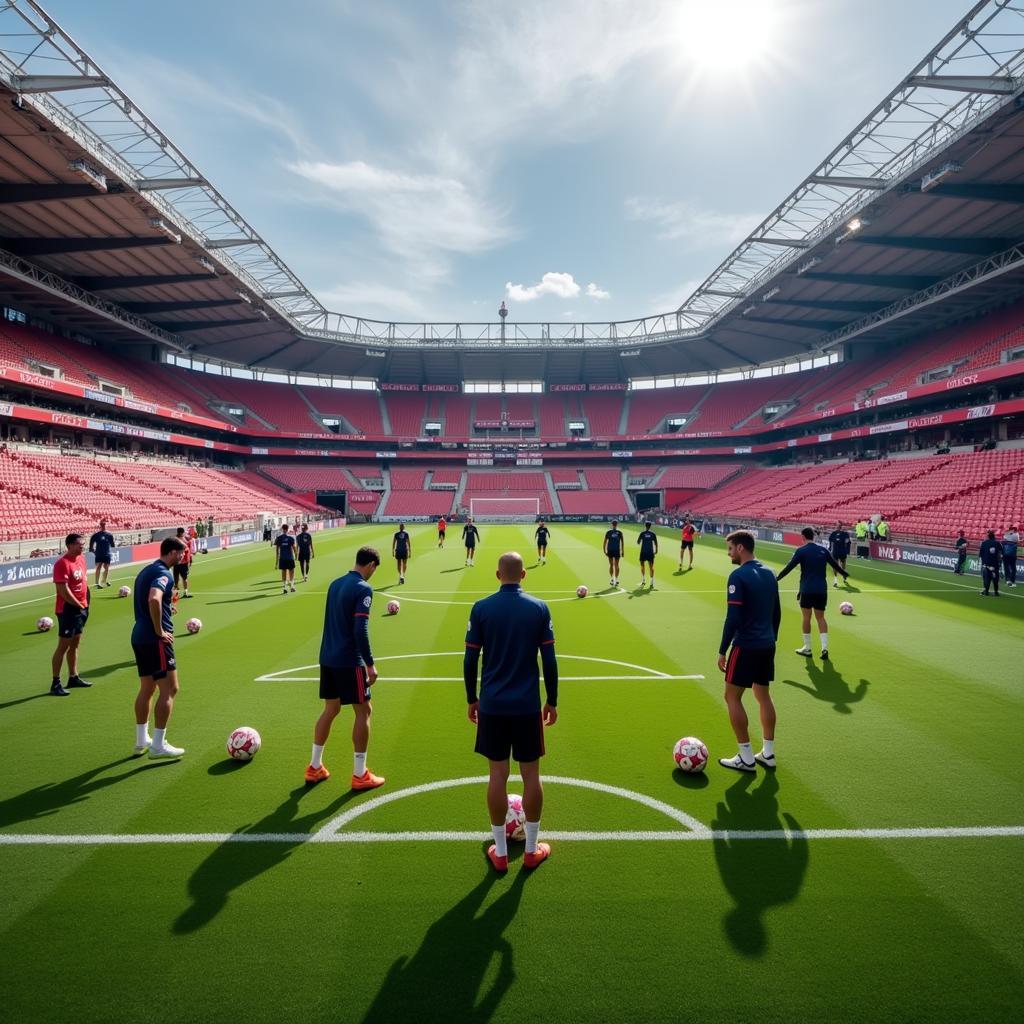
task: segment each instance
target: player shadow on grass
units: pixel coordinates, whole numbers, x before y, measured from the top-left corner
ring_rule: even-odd
[[[529,873],[521,869],[508,881],[499,881],[505,891],[481,911],[488,894],[500,878],[489,869],[469,893],[428,928],[418,949],[411,957],[403,955],[394,961],[363,1019],[363,1024],[388,1024],[409,1018],[412,1008],[418,1021],[436,1020],[466,1024],[484,1024],[494,1016],[516,979],[513,946],[503,933],[516,916]]]
[[[189,934],[209,924],[227,904],[232,891],[282,863],[296,847],[303,845],[317,825],[337,814],[343,806],[359,795],[356,791],[347,790],[325,807],[320,807],[308,814],[299,816],[300,799],[313,790],[304,785],[291,791],[284,803],[258,822],[235,830],[235,836],[243,837],[248,834],[277,834],[281,839],[267,842],[232,838],[216,847],[191,875],[187,887],[192,904],[179,915],[172,926],[173,934]]]
[[[108,664],[104,666],[89,668],[85,673],[86,678],[100,678],[128,668],[136,669],[136,662],[133,660],[126,660],[121,662]]]
[[[715,859],[723,884],[736,905],[723,918],[724,933],[736,951],[746,957],[761,957],[767,950],[768,936],[764,917],[768,910],[795,900],[802,886],[810,859],[807,837],[791,835],[788,839],[716,838],[713,842]],[[791,833],[802,829],[789,813],[780,814],[777,797],[779,785],[774,771],[756,774],[745,774],[726,790],[725,802],[718,805],[712,827],[716,832],[773,831],[787,828]]]
[[[62,808],[85,801],[94,793],[145,771],[177,763],[169,760],[142,763],[122,774],[100,777],[103,773],[119,766],[138,761],[138,757],[130,755],[93,768],[60,782],[43,784],[9,798],[0,801],[0,828],[23,822],[32,821],[58,813]]]
[[[4,702],[0,702],[0,710],[15,706],[41,698],[50,696],[49,691],[44,691],[27,696],[10,700]]]
[[[783,683],[804,691],[817,699],[830,703],[835,711],[844,714],[850,714],[854,711],[849,705],[862,701],[866,696],[870,682],[862,677],[855,690],[850,687],[840,673],[836,671],[831,661],[823,662],[820,667],[808,658],[805,665],[811,685],[788,679],[781,680]]]
[[[259,593],[251,595],[207,602],[210,605],[218,605],[234,603],[242,603],[269,598],[272,595],[268,593]]]

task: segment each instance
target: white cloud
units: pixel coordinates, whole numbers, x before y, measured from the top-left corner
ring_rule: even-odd
[[[632,220],[648,222],[656,225],[657,237],[663,240],[684,240],[699,248],[717,248],[726,245],[733,246],[746,238],[762,219],[762,215],[753,213],[728,214],[707,209],[687,201],[666,202],[661,200],[632,196],[625,200],[626,215]]]
[[[610,292],[601,288],[594,282],[589,282],[586,288],[586,295],[591,298],[598,300],[610,299]]]
[[[580,285],[576,282],[572,274],[561,272],[547,272],[542,277],[540,282],[535,285],[527,286],[506,282],[506,296],[509,300],[519,302],[531,302],[543,296],[550,295],[568,299],[578,297],[581,291]]]

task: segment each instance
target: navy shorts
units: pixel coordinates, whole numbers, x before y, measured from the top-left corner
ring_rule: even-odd
[[[528,763],[538,760],[545,753],[543,724],[541,712],[515,715],[501,715],[489,714],[480,711],[478,718],[475,752],[493,761],[507,761],[510,756],[519,763]]]
[[[394,556],[396,560],[407,560],[409,556],[408,549],[401,547],[397,547]]]
[[[692,551],[694,546],[693,541],[681,541],[681,551],[690,550]]]
[[[642,562],[648,562],[653,563],[657,554],[653,551],[641,549],[639,560]]]
[[[111,555],[103,556],[96,555],[94,558],[94,562],[96,566],[103,565],[109,566],[111,563]]]
[[[364,704],[370,701],[370,685],[365,667],[333,667],[320,665],[320,699],[329,700],[337,699],[343,704]]]
[[[816,593],[806,594],[802,593],[798,595],[800,607],[803,609],[811,609],[824,611],[827,605],[828,593]]]
[[[180,563],[172,568],[174,580],[175,584],[181,580],[187,580],[189,576],[190,566],[191,563]]]
[[[616,559],[621,557],[621,551],[617,548],[609,547],[607,554],[607,558],[616,558]]]
[[[298,553],[298,561],[301,563],[308,563],[311,559],[312,555],[312,551],[308,550],[300,549]]]
[[[755,685],[768,685],[774,678],[774,663],[775,647],[756,649],[742,649],[734,646],[730,652],[726,665],[725,682],[745,688]]]
[[[287,570],[294,571],[296,565],[294,560],[289,559],[287,560],[281,560],[278,565],[278,568],[283,571]]]
[[[61,612],[57,614],[59,636],[63,638],[71,638],[83,633],[89,614],[89,608],[81,609],[73,607],[67,607]]]
[[[173,645],[159,641],[152,643],[132,643],[139,677],[148,676],[156,680],[164,679],[169,673],[176,670],[176,663]]]

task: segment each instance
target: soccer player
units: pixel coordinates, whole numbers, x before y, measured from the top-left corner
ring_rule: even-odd
[[[464,673],[469,721],[477,727],[475,751],[488,759],[489,773],[487,804],[494,841],[486,853],[495,871],[503,875],[508,868],[505,822],[508,809],[507,784],[510,771],[510,756],[518,762],[523,783],[526,839],[524,868],[536,868],[551,854],[549,844],[537,841],[544,796],[538,762],[545,752],[543,728],[556,723],[558,674],[552,620],[546,603],[524,592],[521,584],[526,575],[521,554],[509,551],[499,558],[496,576],[501,586],[496,593],[473,604],[466,639]],[[546,699],[542,709],[539,694],[538,650],[542,659]],[[484,661],[479,697],[477,693],[477,675],[481,649]]]
[[[176,532],[176,539],[182,543],[184,550],[180,559],[173,564],[173,571],[174,591],[184,597],[189,599],[193,596],[189,592],[189,581],[190,571],[194,558],[192,546],[186,534],[185,528],[179,527]]]
[[[814,531],[808,526],[800,532],[806,543],[796,550],[787,566],[775,577],[779,582],[798,565],[801,572],[798,598],[802,612],[803,646],[795,650],[797,654],[812,658],[811,639],[811,613],[813,609],[819,630],[821,645],[821,657],[823,661],[829,660],[828,641],[828,626],[825,617],[827,598],[826,567],[830,566],[847,580],[849,575],[828,550],[814,542]]]
[[[281,527],[281,534],[274,540],[275,550],[275,567],[281,571],[282,587],[282,594],[288,594],[290,586],[291,593],[295,592],[294,580],[296,541],[289,531],[291,526],[285,521]]]
[[[400,584],[404,584],[408,560],[411,554],[411,535],[406,531],[404,523],[399,523],[399,529],[393,536],[392,553],[396,561]]]
[[[56,591],[55,613],[58,625],[58,642],[52,658],[52,678],[50,694],[54,696],[68,696],[71,688],[88,688],[93,684],[81,678],[78,672],[78,657],[80,641],[89,615],[89,594],[86,562],[83,554],[84,535],[70,532],[65,539],[65,554],[55,562],[52,576]],[[67,689],[61,683],[61,668],[66,657],[69,675]]]
[[[956,575],[963,575],[968,551],[968,542],[965,536],[965,531],[960,528],[955,541],[955,548],[957,556],[957,561],[953,571]]]
[[[650,588],[654,589],[654,562],[658,549],[658,536],[651,530],[652,522],[646,521],[644,525],[645,529],[638,535],[637,542],[640,546],[640,560],[641,574],[640,588],[644,586],[646,581],[645,574],[645,565],[649,565],[650,571]]]
[[[542,519],[535,530],[535,535],[537,546],[538,564],[546,564],[546,552],[550,530]]]
[[[725,697],[731,725],[738,743],[738,752],[734,757],[718,759],[721,766],[744,772],[755,772],[755,761],[766,768],[775,769],[774,735],[776,724],[776,711],[768,688],[774,677],[774,656],[781,615],[777,581],[771,572],[754,557],[755,540],[750,532],[740,530],[726,536],[728,554],[732,563],[739,567],[731,572],[727,586],[727,612],[718,659],[718,669],[725,673]],[[744,691],[751,688],[759,705],[763,742],[762,750],[756,755],[752,753],[747,714],[742,702]]]
[[[851,540],[849,532],[845,530],[841,522],[837,522],[835,529],[831,532],[828,538],[828,547],[836,562],[845,570],[851,546]],[[838,587],[838,575],[833,571],[833,588]]]
[[[117,546],[114,536],[106,530],[106,520],[102,518],[99,522],[99,529],[89,539],[88,551],[94,554],[95,570],[95,585],[97,589],[110,586],[109,579],[109,572],[112,559],[112,550]]]
[[[1007,587],[1016,588],[1016,573],[1017,549],[1019,542],[1019,533],[1014,525],[1005,529],[1002,543],[1004,576]]]
[[[176,567],[189,549],[187,541],[183,536],[161,541],[159,559],[142,569],[135,578],[133,597],[135,621],[131,641],[141,685],[135,701],[136,738],[134,753],[139,756],[148,750],[150,759],[179,758],[185,754],[185,749],[170,745],[166,739],[166,731],[179,685],[173,642],[173,591],[171,570]],[[153,696],[159,690],[154,714],[154,730],[151,738],[148,727]]]
[[[437,547],[442,548],[444,547],[447,523],[445,517],[442,515],[438,521],[437,525],[438,537],[438,542]]]
[[[368,582],[380,564],[380,554],[373,547],[362,547],[357,552],[353,569],[333,581],[328,589],[320,654],[320,696],[325,705],[315,725],[311,762],[305,772],[305,783],[316,784],[329,778],[330,774],[323,762],[323,753],[334,720],[340,712],[342,704],[352,705],[354,714],[352,736],[354,756],[351,786],[352,790],[366,790],[382,786],[386,780],[370,772],[366,765],[372,708],[369,690],[378,677],[370,646],[368,625],[373,593]]]
[[[690,518],[686,516],[681,533],[681,543],[679,569],[683,570],[683,554],[687,551],[689,556],[688,569],[692,569],[693,563],[694,537],[697,531]]]
[[[308,524],[302,523],[300,532],[296,536],[297,551],[299,567],[302,573],[302,582],[308,581],[311,558],[315,557],[313,539],[308,529]]]
[[[618,521],[613,520],[610,528],[606,533],[604,539],[604,554],[608,558],[610,575],[610,586],[615,587],[619,586],[619,561],[622,554],[624,543],[624,534],[618,528]]]
[[[1003,551],[1002,546],[996,539],[995,530],[988,530],[987,539],[982,542],[979,548],[979,554],[982,568],[983,584],[982,596],[989,596],[989,587],[994,585],[994,596],[999,597],[999,577]]]
[[[468,517],[464,526],[462,534],[466,550],[466,565],[472,567],[477,543],[480,538],[480,534],[471,517]]]

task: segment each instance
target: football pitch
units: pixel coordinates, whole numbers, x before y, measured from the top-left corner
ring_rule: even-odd
[[[777,771],[738,776],[716,763],[735,752],[716,665],[730,565],[719,537],[698,540],[693,571],[678,573],[678,532],[662,530],[655,591],[639,590],[634,527],[628,527],[620,590],[611,590],[600,543],[606,526],[553,526],[547,565],[534,566],[533,526],[482,524],[475,568],[464,568],[457,526],[439,551],[433,526],[412,526],[413,555],[404,587],[390,558],[392,526],[353,527],[318,536],[311,581],[282,596],[267,545],[197,555],[192,600],[181,605],[176,645],[181,687],[167,739],[188,749],[180,763],[135,758],[132,704],[138,683],[129,640],[133,607],[116,593],[141,567],[114,569],[111,589],[96,591],[79,664],[94,686],[58,700],[47,696],[54,635],[35,632],[36,618],[52,612],[52,584],[0,594],[0,1006],[7,1021],[208,1021],[227,1012],[255,1021],[759,1021],[1010,1021],[1024,1018],[1024,939],[1021,932],[1024,807],[1019,748],[1024,713],[1024,588],[983,599],[976,580],[917,568],[850,560],[851,587],[830,591],[830,662],[802,659],[796,573],[781,582],[783,617],[776,663]],[[460,673],[469,606],[495,589],[494,563],[509,548],[526,557],[526,587],[551,605],[561,677],[558,722],[548,730],[542,838],[552,843],[552,858],[532,874],[521,869],[521,844],[511,844],[508,876],[494,875],[483,853],[490,841],[484,801],[485,762],[475,753]],[[339,717],[324,757],[333,777],[312,789],[302,783],[319,702],[316,669],[326,588],[367,542],[382,552],[369,631],[378,669],[368,766],[388,782],[372,793],[351,793],[350,712]],[[712,756],[704,775],[673,771],[672,746],[683,734],[702,737]],[[264,748],[249,765],[227,759],[224,740],[240,724],[260,730]],[[759,543],[757,557],[779,569],[790,549]],[[193,614],[205,622],[199,635],[185,635],[182,621]],[[747,697],[755,749],[760,738],[755,701]],[[398,616],[384,612],[391,596],[402,602]],[[838,614],[843,599],[854,602],[855,616]]]

